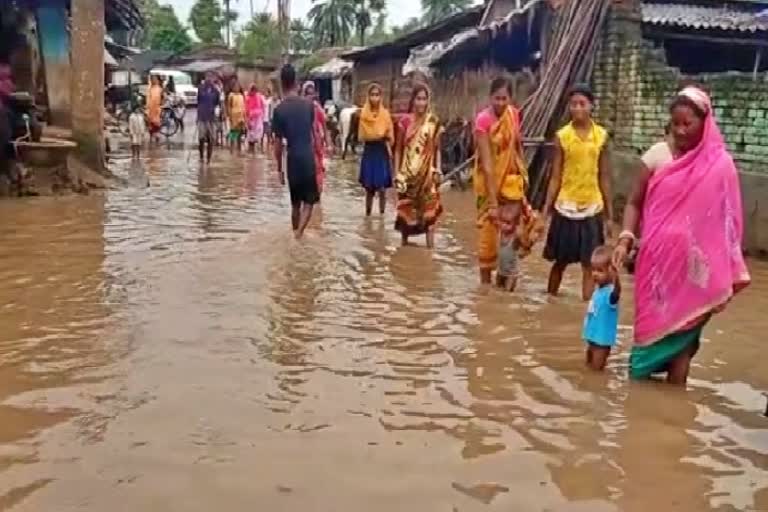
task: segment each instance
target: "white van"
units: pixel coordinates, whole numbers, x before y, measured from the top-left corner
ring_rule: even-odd
[[[156,75],[161,77],[165,82],[169,77],[173,77],[177,96],[181,97],[187,106],[195,106],[197,103],[197,88],[193,85],[191,76],[186,72],[175,70],[161,69],[159,68],[150,70],[150,76]]]

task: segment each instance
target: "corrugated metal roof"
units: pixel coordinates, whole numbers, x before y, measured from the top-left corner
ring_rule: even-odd
[[[717,7],[675,4],[642,3],[642,21],[648,24],[677,26],[695,29],[709,29],[748,32],[757,32],[768,31],[768,20],[757,13],[730,7]]]
[[[353,68],[353,63],[339,58],[334,58],[329,61],[312,69],[309,73],[309,78],[316,78],[320,79],[325,78],[336,78],[349,71]]]

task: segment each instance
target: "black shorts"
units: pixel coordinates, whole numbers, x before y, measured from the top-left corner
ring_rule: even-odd
[[[290,199],[292,205],[308,204],[313,205],[319,202],[320,196],[316,178],[313,174],[302,174],[292,176],[289,174],[288,179]]]

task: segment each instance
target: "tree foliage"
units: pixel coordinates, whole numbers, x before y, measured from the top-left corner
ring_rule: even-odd
[[[421,8],[425,25],[429,25],[440,21],[451,15],[456,14],[468,8],[472,5],[472,0],[421,0]]]
[[[314,34],[310,26],[308,26],[302,19],[295,19],[291,21],[290,28],[291,47],[293,51],[302,52],[307,52],[311,50],[315,47],[314,42]]]
[[[360,45],[364,47],[365,43],[366,32],[373,23],[373,15],[377,15],[377,19],[382,16],[386,7],[386,0],[353,0],[355,7],[355,22],[358,39]]]
[[[145,31],[139,42],[139,46],[155,50],[163,50],[178,53],[188,51],[192,46],[192,41],[185,27],[180,21],[171,5],[166,4],[162,5],[156,0],[138,0],[138,6],[145,20]]]
[[[182,25],[173,9],[170,5],[163,5],[154,13],[152,21],[147,34],[147,43],[150,49],[157,50],[164,50],[176,53],[181,53],[189,50],[192,46],[192,41],[184,26]]]
[[[222,32],[226,22],[225,17],[220,4],[218,0],[196,0],[190,12],[189,21],[199,40],[204,44],[219,44],[223,43]]]
[[[315,37],[315,47],[344,45],[349,39],[356,22],[357,13],[353,0],[325,0],[319,3],[315,3],[308,13],[308,17]]]
[[[280,55],[282,47],[281,35],[278,23],[269,13],[261,13],[254,16],[252,20],[248,22],[239,34],[237,40],[237,47],[241,55],[250,59],[255,59],[259,57],[272,57]]]

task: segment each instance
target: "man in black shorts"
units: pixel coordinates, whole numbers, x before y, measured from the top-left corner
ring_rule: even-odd
[[[287,143],[287,173],[292,209],[292,223],[296,239],[301,238],[310,220],[314,206],[320,198],[317,182],[312,143],[314,114],[315,115],[314,105],[306,99],[299,97],[295,69],[288,64],[282,67],[280,75],[284,98],[274,112],[272,129],[275,137],[274,151],[281,183],[285,182],[283,167],[283,138]]]

